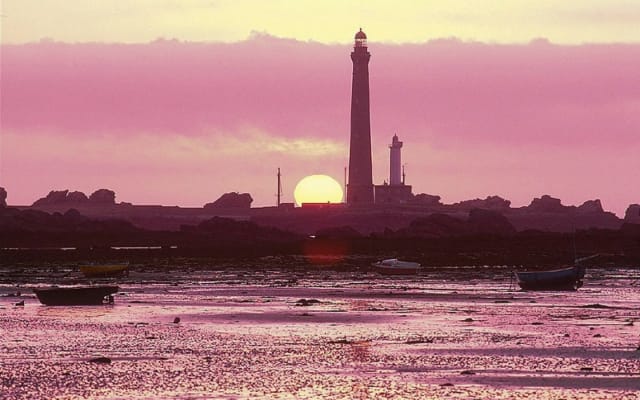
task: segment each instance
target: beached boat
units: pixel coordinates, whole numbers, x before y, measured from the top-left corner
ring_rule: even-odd
[[[63,305],[98,305],[102,304],[113,303],[113,294],[119,291],[119,286],[105,285],[99,286],[79,286],[61,287],[55,286],[39,288],[34,288],[33,290],[39,300],[43,304],[52,306]]]
[[[118,264],[117,262],[112,264],[88,264],[79,266],[80,271],[84,274],[85,277],[108,277],[121,276],[127,274],[129,265],[126,263]]]
[[[518,285],[525,290],[576,290],[582,286],[585,273],[585,267],[581,266],[574,266],[572,267],[546,271],[524,272],[515,272]]]
[[[386,259],[373,263],[372,265],[375,271],[385,275],[407,275],[416,274],[419,270],[422,264],[415,262],[402,261],[397,259]]]

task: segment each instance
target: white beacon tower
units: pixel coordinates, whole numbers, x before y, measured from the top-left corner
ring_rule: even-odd
[[[391,145],[389,146],[390,150],[390,174],[389,185],[401,185],[404,183],[402,179],[401,149],[404,143],[398,140],[397,134],[394,134]]]

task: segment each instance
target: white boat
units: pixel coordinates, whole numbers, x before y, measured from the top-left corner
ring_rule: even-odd
[[[406,275],[417,274],[422,264],[415,262],[403,261],[393,258],[395,259],[387,259],[376,262],[372,264],[374,270],[382,274],[387,275]]]

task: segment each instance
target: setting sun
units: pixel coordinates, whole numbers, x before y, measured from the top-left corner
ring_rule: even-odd
[[[342,201],[343,197],[343,191],[339,183],[331,177],[326,175],[310,175],[300,180],[296,186],[294,193],[294,197],[297,204],[301,205],[304,203],[338,203]]]

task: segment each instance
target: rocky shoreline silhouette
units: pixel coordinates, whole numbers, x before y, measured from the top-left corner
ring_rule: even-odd
[[[309,255],[310,263],[324,255],[346,258],[361,254],[374,258],[393,255],[415,260],[427,265],[547,265],[570,264],[576,256],[598,254],[597,265],[631,266],[640,264],[640,224],[620,220],[613,228],[591,227],[565,231],[553,231],[553,224],[545,229],[522,229],[522,224],[513,222],[527,215],[541,220],[554,214],[557,219],[576,217],[585,223],[600,218],[618,218],[602,210],[599,201],[588,202],[578,207],[562,205],[559,200],[545,196],[534,200],[530,206],[501,212],[508,205],[494,198],[441,207],[458,208],[455,212],[416,213],[385,208],[374,210],[313,209],[269,210],[272,214],[244,207],[248,214],[219,216],[202,213],[180,225],[178,229],[159,229],[139,224],[137,218],[125,218],[117,213],[107,213],[103,210],[139,207],[115,202],[115,192],[101,189],[90,196],[82,196],[73,192],[53,192],[43,201],[39,200],[31,207],[0,207],[0,245],[3,263],[44,260],[92,260],[122,258],[143,260],[155,258],[200,257],[211,258],[258,257],[268,255]],[[40,208],[55,205],[65,212],[45,212]],[[84,212],[91,207],[98,207],[100,217]],[[78,199],[86,207],[68,208]],[[482,205],[494,205],[493,209],[473,208]],[[634,215],[626,215],[629,221],[635,221]],[[246,205],[246,195],[239,198]],[[638,208],[631,205],[629,214]],[[464,212],[460,207],[472,208]],[[161,207],[168,212],[171,207]]]

